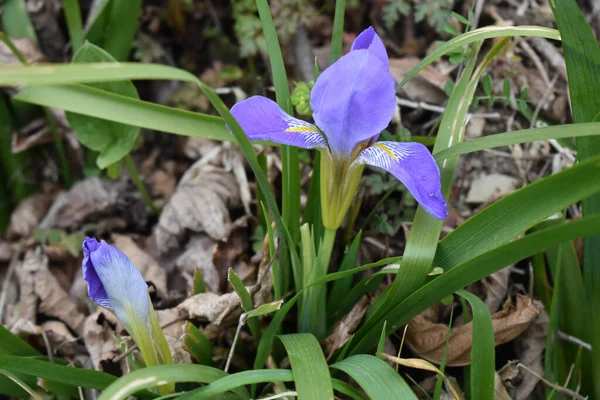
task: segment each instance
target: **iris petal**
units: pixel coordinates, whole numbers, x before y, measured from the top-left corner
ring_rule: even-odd
[[[445,199],[441,192],[441,185],[439,169],[433,157],[426,147],[418,143],[382,142],[378,142],[362,151],[356,159],[356,163],[369,165],[381,168],[392,174],[403,183],[423,208],[437,219],[444,219],[447,215],[447,207]]]
[[[83,244],[84,257],[83,264],[83,274],[88,286],[88,295],[99,305],[111,309],[127,328],[128,322],[128,309],[133,311],[135,315],[143,321],[149,321],[150,306],[147,286],[141,274],[123,253],[108,244],[103,240],[99,242],[92,238],[86,238]]]
[[[311,92],[311,106],[316,123],[326,136],[333,154],[339,156],[349,156],[357,143],[365,141],[376,139],[382,130],[386,128],[393,116],[395,108],[395,89],[394,80],[389,71],[389,66],[370,50],[364,49],[358,49],[351,52],[342,57],[322,73],[317,80]]]
[[[380,37],[378,36],[373,27],[370,27],[365,30],[359,34],[352,44],[351,51],[362,49],[367,49],[371,53],[381,59],[386,65],[389,63],[388,58],[387,52],[383,43]]]
[[[232,107],[231,112],[250,140],[265,140],[286,145],[290,145],[308,149],[322,147],[327,147],[327,143],[317,128],[309,123],[292,117],[282,110],[274,101],[262,96],[253,96],[237,104]]]

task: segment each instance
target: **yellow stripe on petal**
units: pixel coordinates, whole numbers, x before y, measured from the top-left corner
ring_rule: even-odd
[[[377,147],[385,151],[394,161],[398,161],[398,159],[388,147],[383,144],[379,143],[372,144],[374,145],[372,146]]]
[[[309,126],[293,126],[295,127],[291,127],[285,130],[285,132],[314,132],[318,133],[319,131],[315,127]]]

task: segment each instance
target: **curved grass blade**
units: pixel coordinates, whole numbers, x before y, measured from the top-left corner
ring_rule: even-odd
[[[600,50],[597,39],[580,7],[575,0],[550,1],[557,26],[563,38],[562,46],[567,70],[569,91],[574,123],[599,121],[600,101]],[[595,398],[600,398],[600,311],[600,273],[597,267],[600,263],[600,235],[584,239],[583,248],[583,270],[585,286],[586,308],[590,310],[592,322],[587,324],[587,337],[593,349],[592,353],[584,353],[584,392]],[[577,138],[577,160],[582,161],[600,154],[600,137],[595,137]],[[600,212],[600,193],[582,201],[582,214],[586,216]]]
[[[509,36],[530,36],[543,37],[549,39],[560,40],[560,33],[555,29],[538,26],[488,26],[464,33],[446,42],[442,45],[434,50],[428,55],[407,74],[397,88],[402,87],[422,70],[439,58],[452,51],[468,44],[485,40],[486,39]]]
[[[496,202],[468,220],[439,242],[434,264],[447,270],[504,243],[537,224],[552,214],[565,208],[600,191],[600,156],[535,182]]]
[[[297,392],[300,399],[329,399],[333,400],[333,390],[328,366],[319,343],[315,337],[310,334],[302,333],[296,334],[278,336],[287,351],[293,374]]]
[[[206,399],[214,398],[215,396],[246,385],[271,382],[289,382],[294,380],[292,371],[281,369],[265,369],[263,370],[252,370],[240,372],[220,378],[207,385],[188,392],[178,398],[179,400]]]
[[[355,355],[335,364],[330,367],[336,369],[343,371],[356,381],[372,400],[403,399],[409,400],[418,398],[399,374],[384,361],[374,356],[368,355]]]
[[[78,368],[70,367],[56,363],[51,363],[44,361],[30,358],[4,355],[0,355],[0,368],[15,373],[37,377],[76,386],[80,386],[86,388],[103,389],[116,380],[115,376],[102,372]]]
[[[228,375],[223,371],[209,366],[189,364],[173,364],[169,365],[162,365],[145,368],[131,372],[115,381],[102,392],[98,400],[121,400],[143,389],[151,388],[169,383],[189,382],[206,383],[210,383]],[[238,388],[234,392],[243,399],[249,399],[249,393],[243,388]]]
[[[67,85],[55,85],[27,87],[12,98],[23,102],[61,109],[75,113],[154,130],[186,136],[202,137],[208,139],[226,141],[236,140],[227,129],[222,118],[214,116],[172,108],[107,92],[99,89],[78,84],[71,84]]]
[[[471,387],[470,392],[472,400],[494,399],[495,360],[495,351],[494,332],[490,313],[483,301],[473,294],[463,290],[459,290],[457,294],[467,300],[471,306],[473,313],[472,344],[471,351],[470,379]]]
[[[600,135],[600,122],[588,122],[590,123],[572,124],[568,124],[541,128],[527,129],[497,134],[474,139],[469,141],[457,144],[434,154],[434,158],[438,161],[477,151],[515,144],[532,142],[536,141],[574,137],[588,137]]]
[[[334,390],[343,394],[353,399],[360,400],[366,400],[366,398],[357,390],[349,384],[343,381],[338,379],[332,378],[332,386]]]
[[[405,300],[399,304],[389,313],[388,328],[388,334],[398,329],[416,315],[454,292],[495,272],[500,269],[547,249],[580,237],[586,237],[600,232],[600,214],[544,229],[503,245],[456,266],[417,290]]]

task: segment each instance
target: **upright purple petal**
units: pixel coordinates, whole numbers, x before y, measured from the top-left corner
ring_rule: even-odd
[[[99,305],[108,309],[112,309],[109,298],[99,277],[95,270],[90,258],[90,254],[98,249],[100,243],[96,241],[96,239],[87,237],[83,243],[83,252],[84,256],[82,264],[84,280],[87,282],[88,288],[88,294],[91,299]]]
[[[111,309],[117,317],[127,328],[128,318],[128,309],[144,321],[149,321],[150,306],[147,286],[141,274],[123,253],[108,244],[103,240],[99,242],[92,238],[86,238],[83,244],[84,255],[83,266],[84,278],[88,285],[88,292],[91,298],[99,305]]]
[[[433,157],[426,147],[418,143],[382,142],[378,142],[362,151],[357,158],[355,162],[381,168],[389,172],[402,182],[425,210],[437,219],[444,219],[447,215],[447,207],[445,199],[441,192],[441,185],[439,169]]]
[[[352,51],[341,58],[322,73],[317,80],[311,92],[311,106],[315,121],[321,130],[325,133],[334,156],[349,156],[357,143],[376,139],[382,130],[386,128],[393,116],[395,108],[395,89],[394,80],[389,71],[389,66],[367,49],[361,49]]]
[[[262,96],[253,96],[237,104],[232,107],[231,112],[250,140],[264,140],[287,145],[295,146],[308,149],[322,147],[327,147],[327,143],[317,128],[311,124],[301,120],[292,117],[282,110],[274,101]]]
[[[381,59],[386,65],[389,63],[388,58],[387,52],[383,43],[381,39],[377,34],[372,26],[360,33],[352,44],[351,51],[362,49],[367,49],[371,53]]]

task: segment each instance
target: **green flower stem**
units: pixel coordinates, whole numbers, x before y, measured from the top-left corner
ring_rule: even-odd
[[[149,194],[140,177],[137,169],[130,154],[125,157],[125,163],[126,167],[143,199],[146,204],[154,214],[159,215],[159,209],[155,205],[152,200]]]
[[[306,293],[301,311],[300,328],[302,332],[310,332],[320,339],[325,337],[327,333],[326,292],[326,285],[322,284],[310,288]],[[310,276],[310,280],[309,284],[322,278],[327,274],[337,229],[326,229],[323,236]]]

